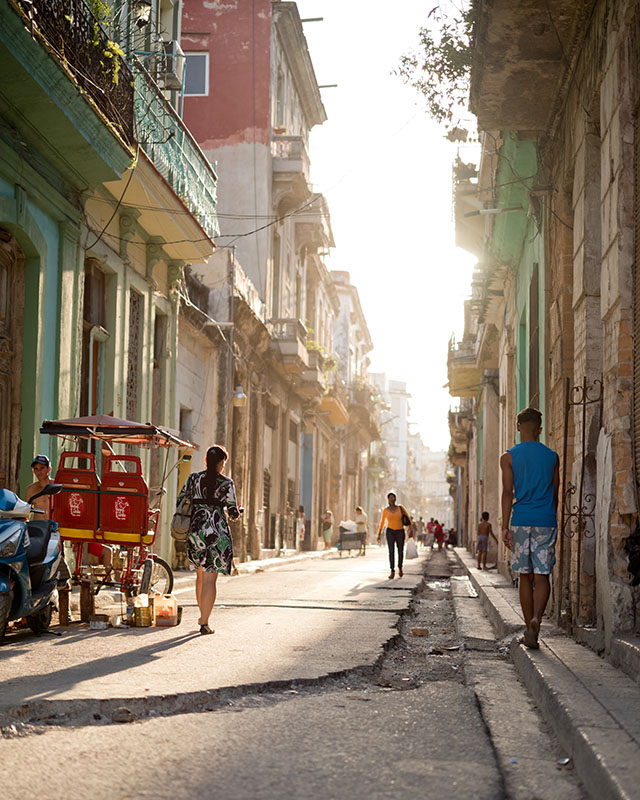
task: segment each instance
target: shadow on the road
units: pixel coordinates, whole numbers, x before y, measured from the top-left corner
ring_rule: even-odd
[[[193,631],[176,638],[165,640],[112,656],[106,656],[62,669],[49,672],[41,672],[30,677],[21,691],[19,697],[13,697],[12,706],[31,700],[50,699],[83,681],[124,671],[147,659],[200,637],[199,631]],[[0,697],[3,697],[3,686],[11,684],[15,693],[17,678],[0,682]],[[137,635],[159,630],[156,627],[136,630]],[[118,628],[111,631],[101,632],[118,636],[121,632]],[[41,690],[42,686],[52,685],[50,690]],[[129,629],[129,634],[136,629]],[[34,682],[37,689],[33,690]]]

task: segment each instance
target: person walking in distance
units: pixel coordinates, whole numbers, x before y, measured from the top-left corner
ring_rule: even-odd
[[[396,495],[393,491],[387,494],[388,506],[383,509],[376,542],[380,544],[382,532],[386,525],[386,534],[389,556],[390,571],[389,579],[393,579],[395,575],[395,551],[397,548],[398,558],[398,569],[399,577],[403,578],[403,565],[405,534],[404,525],[412,526],[412,521],[403,506],[396,504]]]
[[[478,524],[477,537],[477,547],[478,569],[487,569],[486,563],[487,559],[489,539],[490,535],[497,543],[497,538],[493,533],[492,526],[489,520],[489,513],[484,510],[480,523]]]
[[[360,505],[355,508],[355,515],[354,520],[357,526],[357,532],[360,538],[361,546],[360,553],[363,557],[366,553],[366,547],[368,535],[368,516]]]
[[[187,551],[190,567],[196,570],[196,597],[200,613],[198,622],[201,634],[211,634],[215,631],[209,627],[209,618],[215,602],[218,574],[231,575],[233,566],[232,540],[226,514],[233,520],[238,519],[241,513],[236,500],[234,483],[231,478],[225,476],[221,473],[229,454],[222,446],[214,445],[208,449],[206,456],[206,470],[189,475],[178,497],[177,507],[186,496],[192,500],[193,508],[187,542]]]
[[[324,550],[328,550],[331,548],[331,544],[333,533],[333,515],[331,509],[327,509],[321,516],[322,535],[324,543]]]
[[[512,570],[519,574],[519,596],[526,628],[522,642],[529,648],[537,649],[541,622],[550,594],[550,574],[555,563],[555,546],[557,535],[557,513],[559,482],[559,459],[557,453],[539,442],[542,425],[542,414],[537,409],[527,408],[517,415],[517,426],[521,441],[502,455],[500,461],[502,473],[502,537],[505,544],[512,552]]]

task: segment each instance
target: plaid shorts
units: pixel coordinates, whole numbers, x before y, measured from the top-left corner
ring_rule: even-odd
[[[557,527],[516,526],[511,528],[514,544],[512,553],[511,568],[513,572],[522,573],[533,573],[549,575],[555,563],[555,546],[557,535]]]

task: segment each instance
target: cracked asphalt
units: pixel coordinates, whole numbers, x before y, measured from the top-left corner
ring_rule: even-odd
[[[195,610],[187,590],[178,597],[186,609],[182,626],[170,630],[110,631],[91,633],[76,625],[62,636],[37,639],[18,632],[0,650],[0,756],[5,764],[21,764],[2,791],[6,797],[124,798],[353,798],[546,798],[576,800],[584,795],[571,770],[557,766],[563,756],[508,664],[506,642],[496,642],[478,600],[451,553],[432,553],[408,564],[403,580],[387,581],[384,551],[370,547],[366,558],[328,558],[221,583],[213,638],[194,635]]]

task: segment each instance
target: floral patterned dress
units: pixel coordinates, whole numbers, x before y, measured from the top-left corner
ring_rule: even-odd
[[[212,498],[208,496],[205,481],[208,472],[204,471],[189,476],[182,489],[178,498],[178,505],[187,496],[193,501],[190,529],[187,539],[187,553],[191,569],[202,567],[204,571],[231,575],[233,554],[232,541],[225,510],[231,519],[237,519],[240,513],[237,504],[234,483],[230,478],[220,474],[216,479],[216,483]]]

